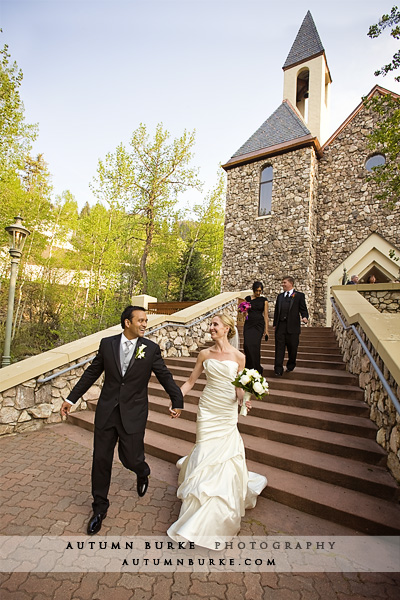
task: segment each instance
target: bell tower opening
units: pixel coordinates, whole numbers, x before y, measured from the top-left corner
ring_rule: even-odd
[[[308,110],[309,88],[309,68],[304,68],[299,71],[297,78],[296,93],[296,106],[303,118],[306,124],[308,122]]]

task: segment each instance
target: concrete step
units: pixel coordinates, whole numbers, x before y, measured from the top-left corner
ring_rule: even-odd
[[[270,392],[267,398],[268,403],[272,402],[287,407],[297,407],[302,409],[336,413],[343,415],[351,415],[365,417],[369,417],[369,408],[361,399],[355,399],[328,397],[315,394],[313,395],[296,392],[296,394],[289,394],[284,390],[277,390],[270,387]],[[167,397],[165,390],[157,381],[152,381],[149,386],[149,393],[163,397]],[[192,389],[185,398],[185,403],[197,403],[203,389],[204,388],[200,387],[197,389]]]
[[[329,355],[319,356],[317,360],[313,354],[298,353],[297,358],[297,366],[311,369],[338,370],[346,371],[346,367],[341,358],[341,356]],[[168,367],[175,365],[184,365],[192,368],[193,370],[196,360],[196,356],[191,356],[189,357],[183,357],[169,358],[165,361]],[[261,364],[264,366],[268,364],[273,365],[274,363],[274,350],[272,349],[267,351],[261,350]],[[183,364],[182,359],[186,359]]]
[[[279,421],[289,424],[302,426],[319,430],[335,432],[369,439],[375,441],[378,429],[376,425],[368,418],[350,415],[335,414],[331,412],[326,412],[282,405],[269,402],[271,397],[267,396],[261,402],[252,397],[252,405],[251,416],[266,420]],[[150,409],[162,412],[165,410],[165,402],[166,394],[163,398],[153,395],[149,397]],[[193,418],[187,415],[187,418],[195,420],[195,412],[200,394],[193,398],[193,402],[188,402],[188,395],[186,398],[184,415],[191,414],[193,406]]]
[[[269,384],[270,390],[283,390],[289,394],[296,394],[300,389],[302,393],[314,395],[321,395],[321,391],[326,396],[340,398],[344,398],[363,399],[363,391],[359,388],[353,385],[340,385],[329,383],[325,383],[310,381],[295,379],[297,369],[292,373],[285,373],[283,377],[267,377]],[[206,380],[204,374],[202,374],[192,388],[198,390],[203,390]],[[188,377],[178,375],[174,375],[175,382],[181,387]],[[150,380],[152,383],[157,381],[156,377],[153,375]]]
[[[385,451],[373,440],[342,434],[274,421],[261,419],[249,415],[239,419],[239,429],[244,439],[248,436],[261,441],[263,448],[272,442],[276,445],[283,442],[285,446],[290,447],[294,446],[294,451],[311,450],[316,454],[320,453],[331,455],[336,459],[350,458],[354,461],[364,462],[373,465],[385,466],[387,457]],[[175,420],[170,418],[166,406],[164,412],[149,410],[148,427],[173,436],[181,437],[188,441],[195,442],[195,420],[196,408],[189,404],[179,420],[180,426],[176,429]],[[192,418],[185,416],[192,411]],[[259,454],[256,459],[262,461]],[[273,459],[279,460],[279,456]]]
[[[285,377],[290,378],[290,380],[308,381],[333,384],[338,386],[345,385],[357,386],[358,382],[358,378],[344,370],[324,369],[315,367],[313,369],[296,366],[296,370],[290,373],[285,373]],[[175,364],[168,363],[168,367],[173,375],[189,378],[193,370],[193,366],[187,363]],[[267,364],[262,361],[264,368],[264,376],[270,384],[276,379],[273,364]],[[201,379],[207,381],[203,372]]]
[[[248,470],[267,476],[268,484],[262,493],[263,496],[310,514],[332,520],[356,529],[370,535],[400,535],[400,509],[398,505],[392,502],[356,491],[344,488],[308,477],[263,464],[247,458]],[[145,438],[145,449],[147,453],[174,463],[181,457],[187,455],[192,447],[192,443],[175,437],[172,444],[170,437],[152,430],[147,430]]]

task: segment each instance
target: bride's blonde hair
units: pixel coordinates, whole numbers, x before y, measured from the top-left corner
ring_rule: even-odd
[[[216,316],[221,320],[224,326],[229,327],[229,330],[227,335],[228,339],[230,339],[234,337],[236,333],[235,328],[235,324],[234,319],[230,316],[226,314],[222,313],[219,313],[214,316]]]

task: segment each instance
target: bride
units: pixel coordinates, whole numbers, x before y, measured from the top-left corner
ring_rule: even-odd
[[[245,365],[245,356],[230,344],[229,340],[235,336],[235,328],[233,319],[226,315],[220,314],[213,317],[210,330],[214,345],[200,352],[193,372],[181,389],[183,397],[190,391],[204,368],[208,382],[199,401],[196,431],[196,443],[189,455],[179,460],[177,465],[180,469],[177,496],[183,501],[178,519],[166,532],[174,541],[190,541],[210,549],[216,549],[216,542],[226,542],[239,533],[241,520],[246,508],[255,507],[257,497],[268,483],[265,477],[247,471],[243,441],[237,428],[238,414],[238,400],[241,405],[243,398],[243,390],[233,387],[232,382]],[[176,417],[180,415],[170,407],[171,416]],[[251,409],[251,402],[246,402],[247,408]]]

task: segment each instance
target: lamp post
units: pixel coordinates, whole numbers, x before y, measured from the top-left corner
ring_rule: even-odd
[[[10,365],[11,361],[10,353],[12,329],[14,305],[15,292],[18,269],[26,237],[30,234],[29,230],[22,226],[22,218],[18,215],[15,219],[15,224],[5,227],[5,230],[9,233],[11,240],[9,251],[11,258],[11,266],[10,281],[7,314],[5,336],[4,351],[2,361],[2,367]]]

